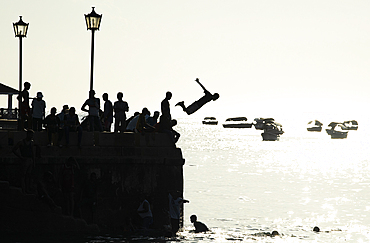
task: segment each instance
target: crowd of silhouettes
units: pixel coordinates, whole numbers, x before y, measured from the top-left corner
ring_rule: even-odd
[[[104,104],[100,105],[100,99],[95,96],[95,90],[89,90],[89,98],[85,101],[81,107],[81,111],[88,113],[81,120],[76,113],[76,108],[68,105],[63,105],[62,110],[57,114],[57,107],[52,107],[49,114],[46,116],[46,104],[41,91],[38,91],[35,98],[30,98],[29,91],[32,85],[28,82],[24,82],[24,88],[18,97],[21,105],[18,127],[21,130],[31,129],[34,131],[40,131],[47,130],[48,146],[52,146],[69,147],[71,132],[77,133],[77,143],[80,148],[83,134],[83,131],[88,131],[111,132],[112,126],[115,133],[131,132],[140,133],[146,133],[159,132],[168,134],[171,140],[176,143],[181,135],[172,128],[178,123],[171,117],[169,100],[173,97],[171,92],[167,92],[165,98],[161,103],[161,112],[154,111],[152,117],[150,111],[145,107],[139,112],[134,112],[133,116],[127,118],[127,113],[129,110],[128,102],[123,100],[123,92],[117,92],[117,100],[113,102],[109,99],[108,93],[104,93],[102,96]],[[64,137],[65,144],[61,144]]]

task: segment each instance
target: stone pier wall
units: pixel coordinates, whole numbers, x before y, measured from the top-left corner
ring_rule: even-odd
[[[77,147],[77,134],[70,133],[70,147],[47,146],[47,135],[45,131],[34,133],[34,141],[39,147],[41,152],[36,161],[36,165],[32,174],[34,191],[36,192],[35,182],[42,179],[44,173],[50,171],[57,181],[63,165],[70,156],[75,157],[81,169],[75,171],[75,217],[81,217],[89,223],[96,223],[102,230],[113,231],[126,231],[140,222],[136,211],[140,203],[140,195],[145,194],[152,207],[154,221],[153,228],[160,229],[169,224],[168,217],[168,192],[177,190],[182,194],[183,190],[183,169],[184,161],[181,150],[173,144],[167,134],[159,133],[144,134],[126,133],[121,134],[93,132],[83,132],[82,147]],[[25,132],[5,131],[0,131],[0,180],[9,182],[11,186],[20,187],[20,161],[12,152],[13,145],[25,137]],[[92,214],[88,208],[78,207],[82,200],[82,193],[84,186],[93,172],[97,174],[97,192],[98,202]],[[63,206],[62,195],[57,195],[54,199],[58,205]],[[61,144],[65,145],[64,138]]]

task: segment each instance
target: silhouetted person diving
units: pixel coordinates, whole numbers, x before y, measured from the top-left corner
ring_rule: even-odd
[[[178,106],[182,107],[183,111],[185,111],[188,115],[192,114],[202,107],[205,104],[211,101],[212,100],[214,101],[218,99],[219,98],[219,94],[218,93],[214,93],[213,95],[200,83],[198,77],[195,81],[201,86],[205,94],[205,95],[198,100],[194,102],[189,106],[187,108],[184,104],[184,101],[179,102],[174,106]]]

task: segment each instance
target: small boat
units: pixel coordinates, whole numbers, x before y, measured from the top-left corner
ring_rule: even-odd
[[[253,124],[251,123],[247,123],[247,118],[245,117],[233,117],[235,118],[230,118],[226,119],[225,124],[223,124],[223,127],[226,128],[251,128]]]
[[[311,121],[308,123],[309,127],[307,127],[307,131],[316,132],[321,132],[322,130],[322,125],[323,125],[320,121],[316,120],[312,121]]]
[[[358,128],[358,122],[356,120],[352,120],[350,121],[345,121],[341,124],[343,124],[342,130],[357,130]]]
[[[273,123],[274,121],[274,119],[272,118],[255,118],[253,124],[256,130],[264,130],[265,125],[269,123]]]
[[[217,125],[218,123],[218,122],[215,117],[205,117],[202,122],[202,124],[211,125]]]
[[[328,126],[331,128],[326,129],[327,134],[331,136],[332,139],[343,139],[347,138],[348,132],[348,131],[343,132],[338,129],[343,129],[344,125],[341,123],[335,122],[331,122]]]
[[[264,130],[264,131],[261,135],[263,139],[263,141],[278,141],[280,137],[284,132],[282,129],[282,125],[280,123],[272,122],[267,122],[269,123],[265,123]]]

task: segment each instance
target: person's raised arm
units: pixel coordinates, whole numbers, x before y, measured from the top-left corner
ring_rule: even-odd
[[[195,78],[197,79],[195,81],[201,86],[204,91],[204,92],[208,92],[209,93],[208,89],[207,91],[206,88],[200,83],[199,78]]]

